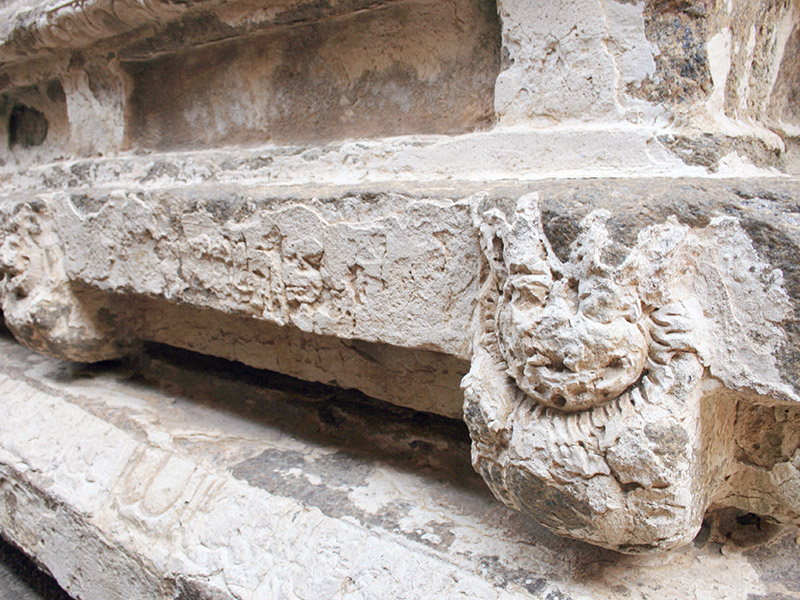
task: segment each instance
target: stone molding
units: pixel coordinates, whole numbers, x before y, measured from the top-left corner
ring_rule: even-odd
[[[3,316],[18,339],[35,350],[86,363],[124,356],[146,340],[170,343],[313,379],[354,386],[394,402],[453,416],[447,398],[463,370],[455,339],[471,339],[471,364],[464,380],[464,416],[473,438],[473,463],[497,497],[560,533],[626,552],[659,551],[679,546],[693,539],[709,507],[734,507],[787,523],[800,522],[800,508],[791,490],[798,485],[797,394],[785,380],[776,356],[791,343],[784,328],[794,314],[781,271],[763,261],[737,217],[715,216],[703,226],[682,225],[674,216],[641,229],[630,248],[614,238],[606,225],[612,214],[600,208],[579,221],[577,236],[558,255],[543,227],[538,194],[526,194],[509,203],[479,193],[458,202],[385,199],[363,205],[352,199],[346,219],[334,216],[338,208],[283,206],[266,211],[250,206],[239,220],[196,210],[181,213],[177,200],[169,208],[113,194],[105,204],[76,205],[55,192],[3,207],[1,256]],[[306,308],[331,291],[332,272],[354,246],[338,242],[365,234],[364,251],[391,231],[405,230],[404,245],[429,255],[429,233],[423,216],[449,228],[451,260],[436,272],[441,287],[471,268],[475,284],[437,307],[425,293],[414,302],[434,312],[408,323],[408,334],[432,326],[427,344],[439,343],[438,353],[394,347],[403,331],[403,311],[379,293],[360,296],[357,336],[345,315],[322,322]],[[259,271],[271,284],[272,309],[248,315],[250,268],[258,267],[254,239],[240,247],[237,261],[225,261],[227,243],[248,237],[253,215],[260,215],[255,231],[275,232],[277,259]],[[390,288],[424,272],[402,272],[408,253],[383,252],[382,269],[372,277]],[[458,306],[470,307],[476,293],[478,305],[462,314],[464,331],[449,338],[434,326]],[[755,438],[786,440],[758,477],[751,465],[765,463]],[[306,336],[292,357],[271,363],[259,348],[281,348],[298,336]],[[310,244],[305,219],[284,219],[298,212],[314,216],[316,245]],[[245,332],[261,320],[276,329],[245,342]],[[369,379],[364,357],[382,368],[384,388]],[[120,243],[108,260],[98,260],[110,231]],[[177,252],[190,259],[170,276],[168,256]],[[472,228],[459,233],[460,215],[472,218]],[[190,266],[205,257],[218,267]],[[417,380],[425,362],[431,379]],[[326,364],[312,362],[309,352],[325,358]],[[765,408],[774,413],[770,421],[759,416]],[[218,338],[233,335],[226,347]]]

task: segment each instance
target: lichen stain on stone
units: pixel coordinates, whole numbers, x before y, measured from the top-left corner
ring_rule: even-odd
[[[706,17],[713,4],[712,0],[704,0],[700,2],[647,0],[645,7],[645,33],[647,38],[658,47],[660,53],[655,57],[656,71],[654,76],[643,81],[639,93],[649,101],[661,104],[687,104],[706,97],[711,93],[713,85],[706,50],[708,27]],[[636,93],[635,87],[628,92]]]

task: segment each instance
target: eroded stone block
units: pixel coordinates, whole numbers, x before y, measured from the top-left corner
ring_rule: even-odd
[[[0,523],[4,536],[37,557],[74,598],[257,598],[294,592],[315,600],[343,595],[373,597],[457,596],[527,600],[566,597],[574,599],[648,594],[670,600],[698,594],[711,600],[747,600],[748,596],[771,597],[797,588],[796,544],[791,533],[759,548],[741,549],[762,535],[757,525],[735,527],[736,540],[714,541],[707,527],[695,543],[664,556],[627,556],[551,534],[532,520],[497,503],[469,464],[469,438],[462,423],[368,402],[351,393],[298,383],[281,385],[272,374],[245,378],[240,367],[188,353],[146,353],[135,370],[124,364],[79,365],[35,354],[4,336],[0,340]]]
[[[616,247],[605,225],[610,213],[596,210],[583,219],[566,261],[558,258],[543,231],[536,195],[522,197],[509,215],[489,203],[476,205],[476,221],[488,267],[477,316],[471,369],[465,380],[465,417],[474,437],[473,461],[497,496],[558,532],[629,552],[670,548],[692,540],[710,504],[731,505],[757,512],[756,506],[772,505],[774,519],[797,523],[800,506],[782,487],[787,478],[797,482],[798,446],[791,440],[797,436],[797,391],[782,379],[775,353],[787,341],[782,327],[793,315],[781,273],[759,259],[745,231],[733,217],[714,217],[704,228],[690,228],[674,219],[641,230],[630,252]],[[746,440],[752,434],[789,440],[769,465],[771,477],[745,484],[751,461],[738,448],[759,443]],[[763,421],[748,434],[735,429],[738,411],[748,415],[752,405],[779,411],[792,421],[791,433],[774,422]],[[729,480],[738,481],[738,490],[731,495]],[[777,476],[782,483],[766,483]]]
[[[85,363],[123,357],[154,341],[365,392],[377,398],[450,417],[463,415],[473,436],[473,462],[498,497],[561,533],[631,553],[672,548],[691,540],[708,509],[745,510],[773,523],[798,524],[800,321],[798,193],[797,174],[798,2],[702,2],[345,0],[334,2],[87,2],[3,5],[0,22],[0,204],[0,300],[7,325],[18,339],[37,351]],[[156,497],[138,501],[148,515],[167,510]]]

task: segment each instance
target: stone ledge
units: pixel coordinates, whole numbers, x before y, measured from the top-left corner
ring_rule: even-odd
[[[199,185],[149,189],[67,188],[5,197],[0,205],[2,225],[3,314],[11,331],[30,348],[72,360],[95,362],[135,353],[139,344],[154,341],[211,354],[303,378],[357,388],[383,400],[452,417],[462,415],[459,380],[465,391],[464,416],[474,440],[473,461],[498,497],[561,533],[630,552],[667,550],[692,540],[708,507],[731,506],[786,524],[797,524],[797,438],[799,277],[795,258],[800,241],[796,179],[609,179],[486,185],[482,193],[455,184],[412,194],[329,188],[316,197],[306,188]]]
[[[263,386],[270,379],[246,382],[222,363],[189,369],[168,354],[148,358],[138,366],[80,366],[36,355],[1,338],[0,385],[3,396],[0,423],[0,526],[5,535],[47,567],[68,593],[87,600],[142,598],[258,598],[296,593],[308,598],[427,598],[432,597],[571,599],[613,597],[681,599],[696,593],[706,599],[798,598],[795,538],[786,535],[754,550],[710,541],[705,529],[694,543],[665,557],[625,556],[558,537],[494,502],[469,466],[467,437],[460,424],[377,407],[338,392],[289,384]],[[758,528],[741,524],[736,530],[743,545],[758,541]]]

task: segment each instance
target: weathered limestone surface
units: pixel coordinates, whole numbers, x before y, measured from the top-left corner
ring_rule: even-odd
[[[781,273],[760,261],[747,234],[733,217],[714,217],[703,229],[692,229],[674,220],[642,230],[627,257],[615,244],[605,225],[610,213],[596,210],[584,219],[566,261],[560,260],[543,234],[537,196],[525,196],[509,217],[496,207],[480,206],[475,210],[490,271],[482,292],[471,371],[465,380],[465,415],[475,438],[474,461],[498,496],[530,513],[557,531],[629,551],[670,547],[692,539],[710,502],[752,510],[771,505],[773,518],[797,523],[797,393],[781,379],[775,352],[787,340],[780,326],[793,316]],[[736,429],[737,420],[752,413],[773,413],[772,426],[780,448],[766,468],[771,474],[754,485],[745,484],[754,461],[746,450],[762,451],[760,443],[736,437],[755,433],[751,428]]]
[[[391,2],[356,0],[321,4],[295,1],[269,3],[139,2],[24,3],[18,0],[3,7],[0,53],[0,131],[8,129],[10,113],[24,106],[35,130],[47,127],[48,135],[0,149],[0,159],[16,166],[121,152],[273,143],[282,155],[286,144],[317,148],[324,142],[347,142],[340,158],[329,148],[322,162],[334,160],[339,181],[355,183],[354,177],[391,181],[449,176],[482,178],[601,175],[797,172],[798,117],[796,108],[798,27],[798,2],[618,2],[614,0],[549,0],[545,2],[468,0]],[[372,146],[366,142],[389,135],[413,136],[408,140],[384,140]],[[369,161],[367,172],[348,173],[360,160]],[[314,164],[314,179],[325,177]],[[392,165],[380,173],[380,162]]]
[[[391,403],[465,420],[471,433],[473,463],[497,497],[560,533],[630,553],[676,548],[692,540],[707,513],[800,525],[800,247],[800,187],[798,181],[799,2],[663,2],[476,0],[406,1],[133,3],[91,0],[78,4],[8,2],[0,12],[0,147],[0,296],[4,319],[16,338],[37,351],[74,361],[95,362],[135,355],[153,341],[366,393]],[[144,585],[163,586],[160,568],[135,575]]]
[[[367,402],[347,392],[284,382],[217,362],[151,349],[137,365],[77,365],[34,354],[6,338],[0,340],[0,457],[0,523],[5,536],[49,566],[58,582],[75,598],[127,599],[132,598],[266,598],[296,595],[314,600],[332,598],[418,598],[437,597],[547,599],[644,598],[738,600],[799,597],[795,535],[780,535],[758,548],[751,545],[773,533],[762,525],[739,526],[736,540],[723,538],[725,529],[705,529],[694,543],[664,556],[627,556],[554,535],[524,516],[497,503],[469,465],[469,438],[462,423]]]
[[[2,254],[7,277],[4,311],[8,325],[33,348],[87,362],[129,354],[137,340],[169,343],[314,380],[358,388],[379,398],[448,416],[460,415],[459,381],[468,368],[465,416],[475,439],[474,461],[497,495],[557,531],[630,552],[683,545],[695,535],[709,506],[731,506],[785,523],[798,523],[797,315],[797,185],[792,181],[672,181],[541,182],[537,194],[524,195],[518,185],[460,198],[364,193],[301,201],[294,197],[258,197],[241,190],[228,192],[222,205],[219,190],[204,188],[211,198],[205,202],[195,189],[122,194],[45,192],[32,202],[5,203],[5,241]]]

